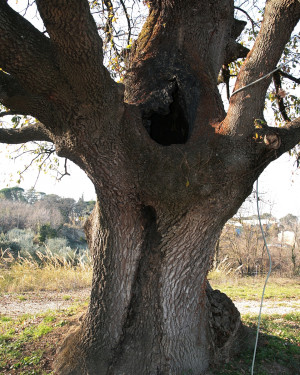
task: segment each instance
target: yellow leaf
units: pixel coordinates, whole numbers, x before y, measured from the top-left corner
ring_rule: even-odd
[[[188,180],[186,182],[186,186],[187,188],[190,184]]]

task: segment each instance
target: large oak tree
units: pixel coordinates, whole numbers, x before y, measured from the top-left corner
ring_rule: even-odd
[[[37,7],[48,34],[40,32],[8,5],[6,0],[0,1],[0,80],[0,101],[11,112],[35,117],[39,122],[34,125],[0,130],[0,143],[13,143],[47,140],[54,143],[58,154],[70,159],[84,170],[95,186],[98,202],[86,226],[88,242],[93,255],[94,271],[90,304],[80,328],[66,339],[57,357],[55,368],[58,374],[164,375],[203,374],[212,363],[224,360],[229,356],[241,330],[240,315],[228,297],[210,289],[206,278],[215,247],[224,223],[233,216],[251,191],[253,183],[268,164],[298,143],[300,139],[300,122],[298,118],[278,129],[259,122],[259,130],[256,119],[262,119],[266,92],[271,80],[271,75],[233,94],[226,114],[217,86],[218,75],[222,66],[245,54],[246,50],[234,41],[243,29],[243,22],[235,20],[233,0],[148,0],[149,15],[138,38],[130,51],[125,81],[121,84],[114,81],[103,64],[102,42],[87,0],[36,0]],[[240,71],[235,86],[236,91],[274,70],[300,16],[299,0],[267,0],[259,34]]]

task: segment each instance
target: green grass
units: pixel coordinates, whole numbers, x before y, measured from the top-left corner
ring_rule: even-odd
[[[282,315],[262,315],[258,345],[254,370],[254,375],[294,375],[299,372],[300,354],[300,313],[294,312]],[[214,289],[218,289],[225,293],[234,300],[244,300],[249,301],[249,307],[253,300],[260,301],[262,291],[265,280],[264,278],[231,278],[227,276],[222,279],[218,278],[209,280]],[[241,354],[234,358],[227,364],[215,370],[214,375],[233,375],[250,374],[254,347],[254,340],[256,335],[257,319],[257,315],[242,315],[242,320],[245,326],[250,329],[251,344],[249,347],[249,337],[245,343],[245,347]],[[271,277],[267,284],[264,300],[270,300],[281,306],[285,306],[285,301],[294,302],[295,310],[300,296],[299,279],[291,279]]]
[[[15,318],[0,315],[0,374],[14,374],[31,375],[29,374],[41,375],[52,374],[48,358],[54,355],[57,343],[57,338],[66,325],[67,327],[76,314],[86,307],[87,303],[80,303],[62,311],[49,311],[43,314],[33,315],[28,314]]]
[[[19,300],[20,301],[26,301],[27,299],[25,296],[21,295],[17,297]]]
[[[299,370],[300,356],[300,333],[299,329],[300,321],[300,313],[292,313],[283,315],[262,315],[260,334],[254,370],[255,375],[263,375],[276,374],[280,375],[289,374],[297,374]],[[222,366],[222,368],[218,368],[212,373],[215,375],[231,375],[250,374],[250,370],[252,361],[254,345],[250,347],[248,347],[243,353],[235,357],[227,364]],[[251,329],[253,339],[255,335],[257,324],[257,316],[249,315],[243,315],[242,319],[245,325]]]
[[[255,278],[245,277],[247,278],[231,279],[227,278],[222,281],[213,279],[209,280],[214,289],[219,289],[233,300],[241,299],[250,301],[260,299],[264,283],[264,278]],[[280,301],[281,300],[291,300],[300,299],[299,279],[271,278],[268,283],[266,289],[264,298],[267,299]]]

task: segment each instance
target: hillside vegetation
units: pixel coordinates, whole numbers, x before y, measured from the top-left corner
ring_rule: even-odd
[[[71,258],[75,256],[81,256],[82,251],[85,251],[87,247],[83,226],[86,219],[93,209],[95,201],[84,201],[82,197],[77,202],[73,199],[69,198],[63,198],[53,194],[49,195],[32,190],[26,191],[19,187],[0,189],[0,248],[2,251],[2,256],[8,256],[28,258],[33,258],[38,261],[41,258],[40,254],[46,255],[50,253],[60,256],[68,256]]]

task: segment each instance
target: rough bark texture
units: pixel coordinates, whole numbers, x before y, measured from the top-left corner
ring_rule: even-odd
[[[36,0],[37,5],[49,36],[43,35],[10,8],[4,0],[0,0],[0,67],[0,99],[5,106],[15,113],[34,115],[41,123],[34,128],[0,130],[0,141],[15,143],[32,139],[53,140],[59,155],[70,158],[84,170],[95,185],[98,203],[86,226],[88,242],[93,255],[94,271],[90,305],[80,328],[66,339],[57,356],[55,372],[62,375],[159,375],[204,374],[211,364],[228,359],[237,341],[241,326],[239,313],[225,295],[210,288],[206,278],[217,240],[226,221],[233,216],[252,189],[252,184],[267,165],[300,140],[299,120],[292,121],[286,128],[277,129],[266,126],[256,130],[254,120],[260,117],[269,80],[233,95],[226,115],[217,87],[217,77],[222,65],[248,52],[234,41],[242,30],[243,23],[233,19],[233,2],[229,0],[151,0],[149,17],[131,52],[125,85],[114,83],[102,63],[102,44],[86,0],[77,0],[71,7],[67,0]],[[235,87],[239,88],[274,69],[291,32],[299,17],[300,7],[298,0],[268,0],[264,22],[255,45],[248,55]]]

